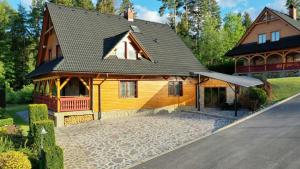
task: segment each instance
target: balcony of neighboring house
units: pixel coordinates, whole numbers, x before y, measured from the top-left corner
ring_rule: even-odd
[[[63,112],[80,111],[91,110],[91,91],[90,93],[91,80],[90,78],[72,77],[60,77],[56,78],[50,78],[38,79],[34,81],[35,86],[33,99],[34,103],[41,104],[46,104],[48,107],[48,109],[54,112]]]
[[[268,72],[272,72],[290,70],[300,70],[300,51],[295,51],[297,52],[280,52],[276,53],[266,54],[247,56],[237,57],[236,60],[236,73],[253,73]]]

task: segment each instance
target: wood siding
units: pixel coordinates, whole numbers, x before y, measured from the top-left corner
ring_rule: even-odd
[[[146,80],[142,79],[137,81],[138,87],[138,98],[123,98],[119,97],[119,79],[109,79],[111,80],[95,79],[93,81],[93,111],[98,113],[99,109],[99,102],[98,87],[101,86],[101,112],[107,112],[117,110],[137,110],[159,108],[161,107],[172,106],[175,108],[179,106],[195,106],[195,93],[196,85],[197,81],[193,79],[189,79],[183,80],[183,96],[174,97],[168,95],[168,80],[164,80],[163,78],[159,80],[158,79]]]
[[[276,19],[278,20],[275,20],[267,22],[259,23],[255,25],[254,26],[250,31],[246,37],[241,42],[241,44],[245,44],[249,43],[258,42],[258,35],[261,34],[265,33],[267,36],[267,40],[270,40],[271,38],[271,33],[276,31],[280,32],[280,38],[292,36],[297,35],[299,35],[299,31],[298,31],[294,28],[281,19]]]

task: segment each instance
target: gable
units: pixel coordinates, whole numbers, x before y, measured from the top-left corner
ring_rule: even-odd
[[[145,59],[151,61],[153,61],[144,47],[138,41],[131,31],[129,31],[120,39],[122,40],[117,41],[117,42],[112,48],[104,57],[104,59],[121,59],[136,60],[140,60]],[[114,37],[117,39],[118,39],[118,37]]]
[[[294,27],[277,15],[273,12],[267,8],[265,8],[260,14],[243,36],[238,44],[243,44],[254,43],[258,41],[258,35],[261,34],[266,34],[268,40],[272,39],[271,38],[271,33],[274,32],[280,32],[280,38],[282,38],[292,36],[299,35],[299,31]]]

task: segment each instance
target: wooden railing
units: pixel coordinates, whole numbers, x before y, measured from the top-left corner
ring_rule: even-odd
[[[257,72],[272,71],[287,70],[291,70],[300,69],[300,62],[286,62],[288,63],[284,63],[268,64],[264,65],[246,66],[237,66],[236,68],[236,72],[239,73]]]
[[[61,110],[62,112],[67,111],[75,111],[86,110],[90,110],[90,98],[88,97],[61,97],[60,100]]]
[[[88,97],[66,97],[62,96],[59,101],[60,101],[60,111],[62,112],[71,111],[75,111],[90,110],[90,98]],[[33,101],[38,104],[46,104],[48,107],[48,109],[53,111],[57,112],[58,103],[58,99],[56,97],[42,96],[34,96]]]
[[[48,108],[48,109],[56,112],[57,110],[57,99],[56,97],[44,96],[34,96],[33,99],[34,103],[39,104],[46,104]]]

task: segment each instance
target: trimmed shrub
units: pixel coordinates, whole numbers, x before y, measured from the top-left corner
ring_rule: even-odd
[[[41,168],[46,169],[62,169],[64,168],[63,157],[63,150],[58,146],[52,146],[54,147],[44,149],[42,153],[42,157],[41,164],[40,163]]]
[[[267,97],[268,99],[266,92],[262,89],[254,87],[251,87],[249,90],[249,98],[253,105],[252,108],[254,110],[258,109],[259,107],[267,102]]]
[[[0,168],[3,169],[31,169],[31,165],[30,161],[29,161],[27,156],[21,152],[13,151],[7,151],[9,152],[1,153],[0,154]]]
[[[32,135],[31,131],[33,130],[33,123],[37,121],[43,120],[47,120],[48,118],[48,109],[46,104],[31,104],[28,106],[29,114],[29,120],[30,134]]]
[[[33,122],[33,142],[37,150],[41,150],[41,145],[42,139],[41,132],[43,127],[46,130],[47,134],[44,134],[43,137],[43,144],[44,148],[48,148],[54,146],[55,146],[55,139],[54,126],[54,122],[51,120],[43,120],[39,121]]]
[[[2,127],[8,125],[12,125],[13,123],[13,118],[8,118],[4,119],[0,119],[0,127]]]
[[[32,99],[34,87],[32,84],[24,86],[23,87],[21,90],[15,91],[7,84],[6,87],[6,102],[10,104],[18,104],[31,103],[32,101]]]

